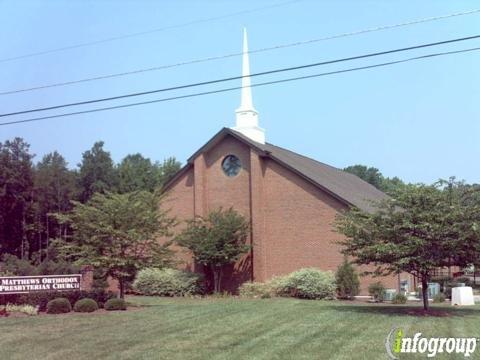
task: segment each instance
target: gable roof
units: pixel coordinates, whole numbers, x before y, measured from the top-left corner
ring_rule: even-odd
[[[283,148],[268,143],[262,144],[255,142],[249,138],[238,132],[228,128],[224,128],[208,142],[188,159],[187,164],[164,186],[167,188],[186,171],[192,166],[195,158],[200,154],[207,151],[218,143],[227,135],[232,136],[255,150],[262,156],[270,158],[294,172],[321,189],[346,204],[355,206],[362,210],[369,212],[373,212],[375,208],[373,203],[389,197],[384,193],[355,175],[351,174],[339,169]]]

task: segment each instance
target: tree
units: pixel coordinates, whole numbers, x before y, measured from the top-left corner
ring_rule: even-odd
[[[59,224],[51,213],[65,213],[71,209],[71,201],[76,197],[75,177],[75,173],[67,168],[67,162],[59,153],[55,151],[44,156],[42,160],[36,165],[34,175],[34,196],[35,222],[34,224],[36,241],[33,239],[33,249],[40,250],[39,259],[41,261],[42,251],[47,249],[49,245],[49,239],[54,238],[58,238],[66,235],[67,228],[63,224]]]
[[[117,167],[118,185],[118,192],[129,192],[133,191],[144,190],[152,192],[160,188],[177,173],[181,166],[181,164],[173,157],[164,160],[162,164],[158,162],[152,163],[149,158],[145,158],[140,154],[135,154],[131,155],[127,155]]]
[[[355,175],[374,186],[378,189],[394,197],[396,191],[406,185],[400,178],[396,177],[390,178],[382,176],[384,175],[376,168],[372,167],[368,167],[364,165],[355,165],[344,168],[343,170],[350,173]]]
[[[348,172],[355,175],[374,186],[380,190],[382,185],[383,176],[377,168],[372,167],[368,167],[364,165],[355,165],[344,168],[344,171]]]
[[[118,280],[120,291],[120,297],[124,298],[125,282],[132,280],[138,270],[149,267],[163,267],[172,264],[172,253],[167,244],[162,245],[158,240],[158,236],[167,236],[175,221],[169,217],[168,212],[160,210],[161,197],[156,193],[139,191],[125,194],[116,194],[108,192],[104,194],[97,193],[85,204],[74,202],[74,209],[67,215],[58,217],[70,223],[74,231],[72,241],[61,246],[62,251],[78,262],[91,265],[104,270],[106,275]]]
[[[150,159],[144,157],[138,153],[131,155],[127,155],[120,163],[117,167],[118,183],[118,191],[121,193],[144,190],[152,192],[157,188],[160,174],[160,169],[156,165],[151,163]]]
[[[166,159],[165,159],[161,165],[156,164],[158,165],[160,169],[160,175],[158,180],[158,184],[160,187],[164,185],[179,171],[181,167],[181,162],[177,161],[175,157],[170,157]]]
[[[81,164],[79,164],[80,169],[78,178],[80,190],[80,201],[84,203],[88,201],[95,192],[103,193],[115,190],[116,180],[114,165],[109,152],[106,152],[103,148],[105,142],[99,141],[94,144],[91,150],[84,152]]]
[[[359,293],[360,285],[358,275],[350,262],[345,258],[343,263],[340,265],[335,274],[337,287],[337,291],[339,298],[347,299],[351,299],[355,297]]]
[[[187,222],[187,226],[175,239],[177,244],[190,250],[195,261],[207,267],[212,271],[214,279],[214,292],[219,292],[221,288],[222,274],[224,266],[235,263],[241,256],[249,251],[250,246],[245,243],[247,238],[249,225],[245,218],[231,208],[225,211],[220,209],[210,212],[206,218],[198,217]]]
[[[480,251],[480,204],[471,200],[478,196],[478,190],[464,189],[462,184],[452,180],[448,181],[441,181],[431,186],[421,185],[409,185],[398,191],[396,199],[390,198],[377,204],[377,212],[367,213],[355,208],[338,217],[336,224],[338,231],[346,236],[345,240],[340,241],[345,255],[353,256],[355,264],[376,265],[373,275],[386,275],[406,272],[421,279],[424,309],[428,311],[428,296],[426,291],[431,274],[435,269],[453,266],[465,267],[469,264],[478,263]]]
[[[31,209],[33,186],[33,179],[32,160],[33,156],[29,151],[29,145],[22,138],[16,138],[12,141],[6,141],[0,144],[0,245],[2,253],[7,253],[14,254],[23,259],[28,256],[29,249],[28,242],[28,225],[31,221]]]
[[[401,191],[403,187],[407,186],[406,185],[401,179],[397,177],[390,178],[386,177],[388,178],[383,178],[380,190],[381,190],[387,194],[394,197],[397,191]]]

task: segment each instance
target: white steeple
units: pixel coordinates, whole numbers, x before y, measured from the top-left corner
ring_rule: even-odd
[[[236,111],[236,126],[232,129],[241,133],[256,142],[263,144],[265,144],[265,130],[259,127],[257,111],[253,108],[250,73],[248,49],[247,32],[244,28],[243,49],[242,82],[241,99],[240,107]]]

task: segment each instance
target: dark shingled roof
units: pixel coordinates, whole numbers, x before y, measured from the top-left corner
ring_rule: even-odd
[[[356,176],[331,166],[283,148],[268,143],[262,144],[256,142],[238,132],[228,128],[224,128],[190,158],[187,165],[183,169],[179,171],[178,175],[191,166],[195,158],[201,153],[209,149],[223,139],[225,135],[231,135],[261,153],[262,156],[268,157],[286,167],[312,183],[341,201],[365,211],[370,212],[374,211],[374,203],[389,197],[373,186]],[[165,186],[167,187],[178,177],[176,176]]]

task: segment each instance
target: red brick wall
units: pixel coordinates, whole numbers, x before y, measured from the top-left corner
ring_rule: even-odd
[[[178,223],[173,232],[178,233],[184,226],[184,221],[194,218],[194,208],[195,204],[194,197],[194,172],[192,168],[185,173],[171,185],[166,197],[162,203],[162,209],[166,209],[170,210],[170,215],[176,217]],[[176,253],[177,258],[181,263],[178,265],[182,268],[189,270],[193,270],[193,264],[191,256],[188,254],[181,248],[174,246],[172,248]],[[162,237],[158,240],[162,243],[171,239]]]
[[[237,211],[250,220],[250,148],[232,137],[228,136],[205,154],[206,176],[206,181],[204,184],[206,187],[206,206],[207,212],[220,208],[227,209],[232,207]],[[229,267],[225,270],[224,279],[222,285],[226,290],[235,291],[241,283],[252,279],[251,255],[247,254],[234,267]],[[240,160],[242,165],[242,169],[238,175],[234,177],[229,177],[224,174],[222,167],[222,162],[226,156],[231,154],[237,156]]]
[[[272,160],[266,160],[264,182],[266,184],[264,193],[265,221],[265,234],[263,239],[265,256],[264,271],[257,277],[262,281],[267,280],[274,276],[286,274],[304,267],[315,267],[325,270],[335,271],[343,260],[343,256],[340,252],[341,248],[336,242],[343,239],[343,235],[336,232],[333,225],[336,217],[339,212],[346,209],[346,205],[291,171]],[[387,288],[397,288],[397,280],[392,277],[382,278],[360,277],[362,294],[367,294],[368,283],[381,280]]]
[[[265,281],[274,276],[286,274],[304,267],[315,267],[325,270],[335,271],[343,259],[336,241],[343,237],[335,232],[332,225],[338,212],[346,208],[344,204],[301,177],[270,159],[260,157],[255,151],[231,136],[227,136],[209,151],[195,159],[193,168],[176,181],[170,188],[167,206],[179,220],[191,219],[194,215],[205,216],[210,211],[220,207],[227,208],[232,207],[251,220],[251,237],[248,241],[253,242],[253,253],[246,256],[234,267],[226,273],[224,285],[227,290],[235,290],[241,282],[248,280]],[[236,155],[241,161],[243,169],[236,177],[228,177],[222,172],[221,163],[228,154]],[[395,277],[380,279],[388,287],[397,287],[397,281]],[[365,295],[368,284],[378,279],[361,278],[362,291]],[[191,259],[188,255],[180,253],[188,268],[193,269]]]

